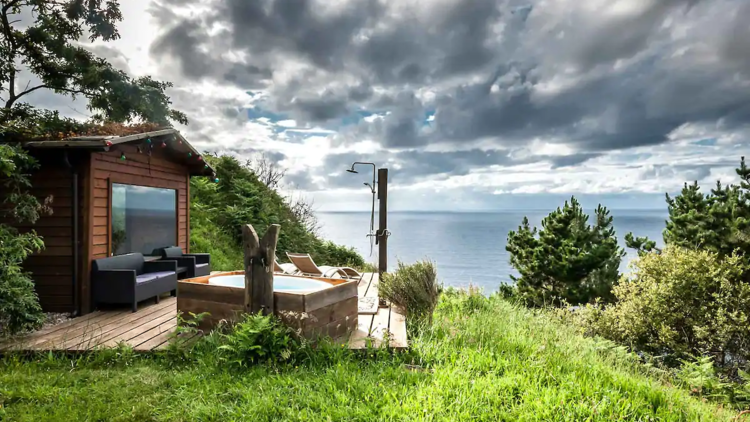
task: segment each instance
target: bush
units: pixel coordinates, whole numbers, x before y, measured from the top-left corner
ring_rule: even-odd
[[[44,317],[33,283],[28,274],[22,270],[21,264],[29,255],[42,249],[44,245],[42,240],[34,231],[22,233],[7,224],[0,224],[0,336],[37,328],[41,325]],[[25,191],[30,185],[27,172],[37,167],[37,163],[18,146],[0,145],[0,173],[3,177],[2,182],[8,195],[5,203],[13,205],[7,209],[8,217],[17,221],[34,223],[47,208],[48,200],[42,205],[36,197]]]
[[[291,360],[300,343],[293,335],[292,330],[284,325],[275,317],[271,315],[254,314],[244,316],[242,320],[233,326],[227,334],[220,334],[221,344],[217,350],[219,361],[235,367],[246,367],[259,362],[269,361],[274,363],[285,362]]]
[[[718,366],[747,361],[750,356],[750,285],[742,278],[747,269],[742,257],[734,254],[723,258],[716,253],[668,247],[661,254],[653,253],[645,254],[633,263],[635,271],[630,279],[625,279],[614,288],[617,303],[602,310],[588,309],[585,320],[594,333],[655,355],[666,355],[666,363],[676,365],[680,360],[702,355],[711,355]]]
[[[397,270],[392,273],[384,273],[379,283],[379,292],[382,297],[401,308],[407,313],[407,317],[414,322],[423,321],[431,322],[433,312],[437,303],[442,287],[438,282],[436,268],[432,261],[424,260],[408,266],[399,260]]]
[[[529,306],[535,306],[588,303],[598,298],[606,302],[612,300],[611,290],[618,278],[618,269],[624,253],[618,246],[609,211],[599,204],[595,212],[596,222],[592,225],[588,224],[589,216],[585,214],[577,200],[572,196],[570,203],[566,201],[562,209],[558,208],[542,220],[541,229],[531,228],[526,216],[518,230],[509,232],[506,248],[510,255],[510,263],[520,273],[520,277],[510,276],[516,283],[515,295]],[[512,290],[505,288],[502,294],[513,294]]]
[[[236,270],[242,268],[242,226],[251,223],[261,237],[271,224],[279,224],[281,228],[276,249],[277,256],[283,262],[286,253],[309,253],[318,265],[349,266],[360,268],[365,266],[365,260],[353,249],[322,240],[315,233],[316,222],[309,206],[299,200],[291,201],[281,196],[273,187],[277,185],[278,180],[266,173],[266,182],[273,181],[270,187],[260,180],[249,163],[243,164],[230,155],[218,156],[207,154],[203,158],[217,170],[218,183],[202,178],[192,178],[190,187],[191,199],[191,252],[211,253],[217,269]],[[284,176],[278,172],[277,177]]]

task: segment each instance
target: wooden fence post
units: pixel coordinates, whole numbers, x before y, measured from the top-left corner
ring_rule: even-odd
[[[280,229],[280,225],[274,224],[270,225],[263,238],[259,240],[258,236],[251,224],[243,226],[243,241],[245,276],[245,312],[254,313],[261,311],[266,315],[274,313],[273,283],[273,272],[276,246]]]
[[[387,202],[388,172],[388,168],[380,168],[378,171],[378,178],[377,183],[378,187],[379,211],[379,227],[377,233],[377,237],[379,248],[379,263],[378,268],[380,276],[388,270],[387,243],[388,239],[387,222]]]

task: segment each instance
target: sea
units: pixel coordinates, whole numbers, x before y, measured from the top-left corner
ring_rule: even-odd
[[[439,278],[446,286],[465,287],[470,285],[481,288],[485,293],[495,292],[502,283],[512,283],[511,275],[517,274],[510,264],[509,255],[505,248],[508,232],[517,229],[525,215],[531,224],[538,227],[550,210],[519,211],[470,213],[466,212],[389,212],[388,217],[388,229],[391,233],[388,242],[388,269],[395,270],[398,262],[411,263],[423,259],[430,259],[436,264]],[[377,263],[377,245],[371,245],[369,237],[370,212],[317,212],[321,236],[337,243],[353,247],[370,262]],[[647,236],[661,246],[667,213],[666,209],[632,210],[610,210],[613,217],[613,223],[619,242],[627,254],[621,264],[621,272],[629,272],[629,262],[637,257],[635,251],[625,248],[624,237],[629,231],[638,236]]]

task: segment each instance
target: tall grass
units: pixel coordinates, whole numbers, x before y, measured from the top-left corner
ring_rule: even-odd
[[[169,357],[149,357],[120,351],[121,358],[38,356],[35,360],[7,358],[0,363],[0,419],[18,421],[99,420],[184,421],[250,420],[255,421],[460,421],[464,420],[493,421],[701,421],[730,420],[735,412],[692,398],[687,390],[671,387],[659,373],[640,364],[635,356],[609,342],[585,338],[541,311],[526,310],[494,297],[448,291],[441,296],[432,326],[423,326],[411,340],[411,350],[403,354],[371,349],[359,354],[329,343],[318,349],[308,349],[291,363],[264,363],[241,368],[220,366],[219,359],[211,359],[210,349],[221,343],[198,345],[204,352],[175,366]],[[221,337],[213,336],[206,341],[219,341]]]

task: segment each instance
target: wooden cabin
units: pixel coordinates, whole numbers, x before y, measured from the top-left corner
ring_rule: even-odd
[[[80,314],[91,312],[91,263],[93,259],[138,251],[148,256],[154,248],[177,245],[188,253],[190,242],[189,209],[189,183],[192,176],[214,176],[214,170],[203,161],[201,156],[174,128],[125,136],[91,136],[52,141],[25,142],[24,146],[41,165],[32,175],[32,192],[41,200],[51,196],[53,214],[44,216],[33,225],[20,225],[7,219],[3,220],[23,230],[35,230],[44,239],[45,249],[27,259],[24,266],[32,275],[42,307],[46,311]],[[0,191],[0,198],[6,198],[7,192]]]

